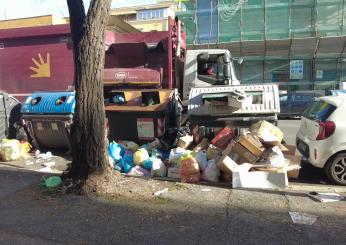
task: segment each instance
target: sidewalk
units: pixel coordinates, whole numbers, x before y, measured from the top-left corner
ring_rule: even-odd
[[[0,198],[0,244],[7,244],[298,244],[326,244],[332,242],[336,244],[344,244],[346,237],[344,230],[346,214],[346,200],[335,203],[319,203],[314,201],[301,192],[284,192],[257,190],[234,190],[227,187],[213,187],[198,185],[183,185],[178,188],[170,188],[169,192],[157,197],[152,196],[146,200],[136,198],[135,193],[129,197],[98,198],[94,199],[83,196],[67,195],[50,195],[38,185],[42,173],[24,171],[13,168],[0,166]],[[287,211],[294,211],[305,212],[317,215],[319,219],[311,226],[294,224]],[[149,186],[143,186],[144,191],[150,192]],[[152,180],[150,184],[156,183]]]

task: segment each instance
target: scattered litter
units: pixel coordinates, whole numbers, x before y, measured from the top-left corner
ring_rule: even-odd
[[[28,161],[24,163],[27,165],[33,165],[35,163],[31,161]]]
[[[145,177],[150,176],[150,172],[149,171],[145,169],[140,166],[136,165],[138,166],[133,167],[129,173],[128,172],[128,176],[141,176]]]
[[[341,201],[345,198],[339,194],[335,193],[325,193],[311,192],[307,194],[313,199],[324,203],[333,202]]]
[[[52,167],[45,167],[40,169],[39,168],[38,172],[49,173],[53,173],[58,174],[62,173],[62,171],[55,169],[50,168]]]
[[[42,166],[49,167],[49,168],[55,166],[55,162],[46,162],[41,164],[44,165]]]
[[[200,190],[203,192],[208,192],[212,190],[208,188],[204,188]]]
[[[62,179],[60,178],[62,177],[57,176],[53,176],[49,177],[45,176],[41,179],[41,186],[48,188],[55,188],[61,186],[63,183]]]
[[[164,189],[157,191],[154,193],[154,196],[159,196],[163,194],[168,192],[168,188],[164,188]]]
[[[49,151],[45,153],[38,154],[37,157],[39,159],[47,160],[53,157],[52,153]]]
[[[318,216],[310,214],[305,213],[293,212],[289,211],[289,214],[293,222],[293,223],[298,224],[311,225],[317,220]]]

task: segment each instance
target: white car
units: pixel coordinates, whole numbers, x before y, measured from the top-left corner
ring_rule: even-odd
[[[346,185],[346,95],[342,94],[322,97],[316,99],[304,112],[302,115],[300,128],[297,134],[296,141],[297,148],[302,155],[308,159],[309,163],[318,168],[324,168],[327,176],[332,182],[343,185]]]

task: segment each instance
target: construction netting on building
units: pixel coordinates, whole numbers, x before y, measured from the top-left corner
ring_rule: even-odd
[[[188,34],[188,43],[192,44],[241,41],[253,40],[301,38],[321,36],[322,37],[346,35],[346,29],[344,25],[346,21],[345,8],[345,0],[230,0],[192,0],[184,3],[186,7],[186,11],[177,13],[185,25],[186,30]]]
[[[184,2],[186,11],[177,14],[184,24],[189,48],[228,48],[235,57],[245,57],[245,62],[238,68],[238,75],[243,81],[252,82],[277,82],[289,90],[302,89],[317,89],[334,88],[337,83],[346,80],[346,61],[344,55],[346,40],[346,29],[344,24],[346,20],[345,9],[345,0],[193,0]]]

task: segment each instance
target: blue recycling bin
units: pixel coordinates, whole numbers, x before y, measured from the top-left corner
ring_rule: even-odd
[[[44,149],[52,149],[69,150],[71,149],[70,138],[70,128],[72,121],[75,108],[75,91],[65,91],[63,92],[35,92],[26,99],[21,109],[22,114],[32,138],[39,148]]]

